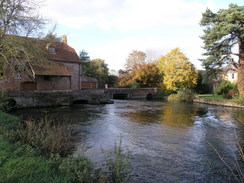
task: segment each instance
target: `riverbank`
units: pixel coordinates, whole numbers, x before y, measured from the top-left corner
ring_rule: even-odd
[[[16,183],[20,182],[31,183],[41,183],[45,182],[56,183],[70,183],[74,182],[81,183],[95,183],[110,182],[112,178],[118,182],[120,182],[115,175],[110,172],[116,170],[108,166],[109,172],[103,172],[100,170],[95,170],[94,165],[90,160],[82,156],[63,155],[59,153],[52,153],[49,151],[43,151],[43,147],[31,146],[26,141],[26,137],[23,141],[23,136],[29,136],[25,130],[21,126],[21,119],[17,117],[10,115],[0,111],[0,175],[1,183]],[[58,130],[54,130],[48,127],[51,134],[56,133],[55,131],[59,132],[59,127]],[[107,160],[110,161],[110,166],[113,166],[116,162],[110,159]],[[119,178],[122,178],[124,172],[119,172],[121,173]],[[35,141],[34,135],[29,138],[31,138]],[[40,132],[46,129],[39,129]],[[122,152],[120,147],[116,147]],[[36,126],[30,125],[35,129]],[[47,128],[46,124],[43,128]]]
[[[222,106],[228,107],[243,108],[244,108],[244,105],[240,104],[234,100],[227,99],[223,99],[222,96],[208,95],[201,96],[201,95],[197,97],[192,101],[199,103],[203,103],[206,104]]]

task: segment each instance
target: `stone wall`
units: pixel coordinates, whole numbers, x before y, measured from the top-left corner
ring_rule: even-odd
[[[244,105],[239,104],[231,102],[222,101],[212,100],[197,98],[196,99],[195,97],[194,102],[207,104],[221,106],[229,107],[244,108]]]
[[[154,94],[158,91],[153,88],[149,89],[148,88],[144,89],[106,89],[108,90],[98,89],[76,90],[72,91],[66,90],[62,91],[56,90],[58,91],[14,91],[8,92],[8,96],[16,102],[16,108],[40,107],[56,106],[71,105],[71,104],[84,103],[96,104],[111,103],[110,99],[113,98],[113,94],[126,94],[128,97],[128,99],[146,98],[148,94]]]
[[[78,90],[76,91],[16,91],[10,92],[8,93],[8,97],[16,102],[16,108],[40,107],[58,106],[69,105],[73,104],[76,101],[86,101],[89,103],[99,104],[100,103],[108,103],[109,99],[104,90]]]
[[[108,94],[108,95],[112,100],[114,97],[114,95],[119,94],[124,95],[122,94],[127,95],[127,98],[130,99],[144,99],[146,98],[148,94],[155,94],[157,93],[157,89],[155,88],[134,88],[136,89],[132,88],[110,88],[106,90]]]

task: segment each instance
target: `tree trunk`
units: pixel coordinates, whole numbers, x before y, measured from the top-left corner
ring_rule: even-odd
[[[238,74],[237,85],[239,92],[239,93],[243,95],[244,93],[244,41],[241,41],[241,43],[239,47],[239,61]]]

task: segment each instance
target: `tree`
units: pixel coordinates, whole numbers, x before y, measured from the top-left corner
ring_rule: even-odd
[[[88,69],[90,62],[89,64],[90,58],[90,57],[88,53],[88,51],[87,53],[84,49],[79,53],[79,57],[81,61],[81,71],[82,75],[86,75],[86,73]]]
[[[126,60],[126,62],[125,66],[126,70],[130,71],[139,67],[139,65],[147,63],[146,62],[146,55],[145,53],[141,51],[133,50],[129,55]]]
[[[4,72],[7,64],[13,59],[17,60],[21,55],[22,60],[26,60],[30,61],[35,59],[33,58],[40,58],[40,47],[37,48],[37,45],[34,40],[24,39],[31,36],[36,37],[40,35],[40,31],[45,22],[40,16],[35,13],[39,4],[39,3],[34,0],[1,0],[0,5],[0,72]]]
[[[108,76],[108,85],[109,87],[113,87],[117,86],[118,78],[118,76],[111,74]]]
[[[197,83],[198,73],[195,69],[193,64],[192,63],[188,61],[187,57],[181,52],[179,48],[176,48],[172,50],[166,55],[160,57],[158,61],[158,67],[160,71],[164,74],[163,87],[164,87],[169,91],[175,92],[182,89],[187,88],[193,88],[195,87]]]
[[[51,32],[49,32],[43,39],[48,41],[55,42],[60,42],[61,41],[61,37],[58,37],[55,33]]]
[[[162,82],[163,76],[159,71],[155,64],[149,63],[150,64],[145,64],[141,65],[136,69],[133,70],[129,73],[125,73],[121,75],[120,74],[119,82],[119,86],[128,86],[140,88],[143,87],[156,87]]]
[[[197,93],[204,94],[211,93],[212,91],[212,86],[213,88],[212,83],[214,78],[209,78],[209,76],[207,75],[205,70],[203,71],[204,70],[200,71],[202,70],[198,71],[198,77],[197,84],[195,90]]]
[[[53,29],[49,30],[49,32],[45,35],[43,39],[48,41],[55,42],[59,42],[63,39],[55,33],[55,31],[57,27],[56,23],[52,28]]]
[[[89,57],[88,51],[87,53],[84,49],[79,53],[79,57],[81,61],[82,62],[84,62],[82,63],[89,61],[90,59],[90,55]]]
[[[100,82],[100,87],[101,85],[104,86],[108,81],[109,71],[108,66],[105,62],[104,60],[100,59],[95,59],[86,62],[86,66],[87,67],[83,68],[83,73],[87,76],[93,77],[97,78]]]
[[[207,51],[203,54],[208,58],[202,59],[203,65],[206,69],[206,70],[213,71],[220,68],[225,64],[232,64],[238,71],[238,78],[237,82],[238,88],[240,93],[244,93],[244,27],[244,6],[239,6],[232,4],[230,4],[228,9],[222,9],[215,13],[208,9],[202,14],[202,18],[200,24],[200,25],[204,27],[204,34],[202,38],[204,42],[204,49]],[[238,46],[238,52],[232,51]],[[239,60],[235,61],[234,56]]]

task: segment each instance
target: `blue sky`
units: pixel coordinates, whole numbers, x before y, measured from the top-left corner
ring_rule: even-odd
[[[156,58],[167,53],[172,49],[179,47],[183,53],[185,53],[191,62],[199,69],[201,69],[201,64],[198,60],[204,51],[202,48],[202,40],[199,38],[202,34],[202,29],[199,25],[202,13],[208,8],[215,12],[221,9],[226,9],[231,2],[240,5],[244,5],[243,0],[159,0],[46,0],[43,7],[40,10],[41,14],[51,20],[50,30],[53,24],[57,24],[56,32],[58,36],[67,35],[68,39],[68,43],[71,47],[75,48],[78,54],[83,49],[87,51],[92,59],[99,58],[104,59],[110,69],[116,70],[123,69],[127,57],[130,52],[134,50],[139,50],[145,52],[149,58]]]

